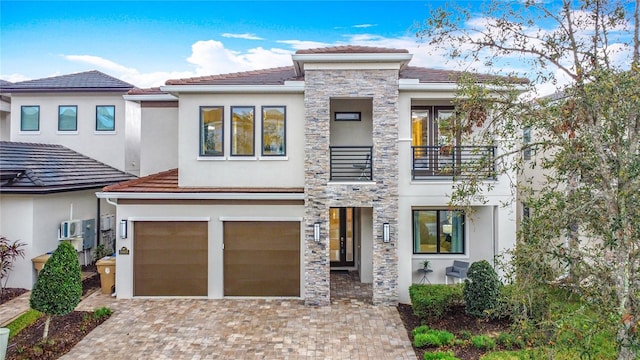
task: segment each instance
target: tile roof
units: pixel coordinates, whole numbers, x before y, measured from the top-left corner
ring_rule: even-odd
[[[344,54],[365,53],[369,54],[382,53],[409,53],[409,51],[405,49],[384,48],[378,47],[359,46],[351,45],[347,45],[341,46],[319,48],[307,49],[303,49],[296,51],[296,54]]]
[[[95,70],[90,71],[53,77],[18,82],[7,86],[2,85],[4,91],[13,93],[22,92],[39,92],[62,91],[66,92],[73,91],[120,91],[125,92],[133,88],[134,86],[116,78]]]
[[[138,88],[134,88],[128,91],[127,95],[149,95],[164,94],[168,94],[167,92],[163,91],[158,87],[154,87],[152,88],[148,88],[142,89]]]
[[[0,88],[2,88],[2,89],[9,86],[13,85],[13,83],[5,80],[0,79]]]
[[[104,187],[103,192],[110,192],[147,193],[304,193],[304,188],[231,188],[209,187],[178,187],[178,169],[172,169],[166,171]]]
[[[297,77],[293,66],[274,68],[250,71],[233,73],[182,79],[167,80],[165,85],[282,85],[285,81],[302,80],[302,77]]]
[[[401,70],[399,78],[402,79],[418,79],[420,83],[455,83],[462,75],[469,74],[464,72],[448,70],[427,68],[421,67],[408,66]],[[495,75],[481,74],[474,74],[478,79],[480,81],[487,81],[493,79],[497,79],[501,78],[508,79],[514,83],[527,83],[528,79],[518,78],[511,78],[511,79],[504,77]]]
[[[60,145],[12,142],[0,141],[0,193],[47,193],[71,191],[104,187],[106,185],[136,178],[135,176],[118,170]]]

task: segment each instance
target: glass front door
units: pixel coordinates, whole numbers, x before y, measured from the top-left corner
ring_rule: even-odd
[[[330,263],[332,267],[354,266],[354,208],[330,208]]]

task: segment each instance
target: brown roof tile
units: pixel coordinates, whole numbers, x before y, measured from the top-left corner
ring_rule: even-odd
[[[464,72],[448,70],[419,67],[408,66],[400,71],[400,79],[418,79],[420,83],[455,83],[462,75],[469,74]],[[515,83],[528,83],[529,79],[517,78],[509,78],[500,76],[483,74],[475,74],[475,75],[479,81],[487,81],[493,79],[508,79]]]
[[[356,45],[347,45],[341,46],[307,49],[303,49],[296,51],[296,54],[342,54],[365,53],[408,53],[409,51],[405,49],[384,48],[380,47],[354,46]]]
[[[104,187],[102,191],[109,192],[146,193],[304,193],[304,188],[231,188],[209,187],[178,187],[178,168],[165,171],[140,178]]]
[[[128,95],[150,95],[163,94],[167,94],[169,93],[163,91],[158,87],[155,87],[151,88],[142,89],[138,88],[134,88],[128,91]]]
[[[282,67],[258,70],[225,74],[197,77],[193,78],[181,79],[167,80],[165,85],[282,85],[285,81],[298,80],[302,79],[296,76],[293,66]]]

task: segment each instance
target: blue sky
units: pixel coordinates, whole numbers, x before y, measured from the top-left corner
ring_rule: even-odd
[[[20,1],[0,0],[0,78],[13,82],[96,69],[141,87],[160,86],[168,79],[224,73],[291,65],[291,54],[299,49],[348,44],[408,49],[414,55],[411,65],[454,69],[454,64],[447,64],[443,54],[434,52],[416,39],[414,24],[426,18],[431,8],[444,5],[446,1],[256,1],[215,2],[211,1],[108,1]],[[466,4],[472,8],[480,6],[481,0],[468,0]]]

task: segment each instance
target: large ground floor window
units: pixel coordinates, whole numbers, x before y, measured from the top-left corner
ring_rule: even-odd
[[[463,254],[465,250],[464,247],[464,212],[455,210],[413,210],[413,230],[414,254]]]

